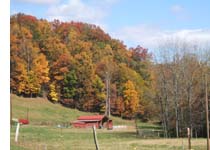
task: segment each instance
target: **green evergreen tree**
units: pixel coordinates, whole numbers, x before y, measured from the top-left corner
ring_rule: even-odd
[[[76,93],[77,79],[77,77],[75,71],[73,71],[75,70],[71,71],[65,75],[63,82],[64,82],[63,88],[62,90],[62,94],[63,98],[66,98],[73,99]]]

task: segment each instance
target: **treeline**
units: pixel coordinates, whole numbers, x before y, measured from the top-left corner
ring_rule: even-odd
[[[186,42],[185,40],[175,39],[171,39],[160,45],[160,52],[158,56],[156,63],[153,68],[154,72],[155,90],[156,96],[155,100],[159,107],[160,118],[164,131],[166,137],[182,137],[187,135],[187,128],[191,128],[191,136],[196,137],[206,136],[206,110],[205,112],[206,104],[206,90],[208,95],[207,97],[209,100],[210,94],[210,48],[207,43],[207,45],[194,42]]]
[[[120,41],[112,38],[97,26],[85,23],[77,22],[63,22],[56,20],[50,22],[43,19],[37,19],[36,17],[19,13],[10,17],[10,39],[11,55],[10,59],[11,65],[11,75],[10,80],[11,88],[11,92],[21,96],[28,97],[46,96],[50,100],[54,102],[59,102],[68,107],[75,108],[85,111],[98,112],[104,113],[106,105],[106,100],[110,99],[110,108],[111,114],[127,118],[132,118],[137,115],[143,118],[149,118],[153,113],[150,108],[154,105],[152,97],[155,95],[152,89],[151,72],[150,73],[151,63],[151,56],[145,48],[138,46],[134,48],[127,49],[125,45]]]

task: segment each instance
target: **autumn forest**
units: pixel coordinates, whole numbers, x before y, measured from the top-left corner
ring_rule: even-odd
[[[56,20],[51,22],[44,19],[38,19],[33,16],[19,13],[10,17],[10,91],[14,94],[25,97],[44,97],[53,103],[59,103],[66,107],[75,108],[82,111],[95,112],[103,114],[106,112],[107,104],[106,100],[110,100],[110,111],[111,115],[118,116],[127,119],[133,119],[138,118],[144,121],[154,121],[159,123],[163,127],[165,137],[181,137],[186,134],[186,128],[190,126],[193,137],[206,137],[205,98],[210,96],[210,47],[206,45],[201,46],[177,39],[170,39],[159,45],[158,58],[146,48],[139,46],[128,48],[122,41],[113,38],[102,30],[99,26],[80,22],[63,22]]]

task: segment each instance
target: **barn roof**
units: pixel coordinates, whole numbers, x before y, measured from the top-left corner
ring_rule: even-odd
[[[81,120],[85,121],[89,120],[94,121],[92,120],[98,121],[102,120],[102,119],[107,116],[102,115],[95,115],[93,116],[81,116],[76,120]]]

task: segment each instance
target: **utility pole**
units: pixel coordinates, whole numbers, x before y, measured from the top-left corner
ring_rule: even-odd
[[[110,118],[110,76],[108,79],[108,118]]]
[[[107,118],[110,118],[110,76],[108,72],[106,72],[106,106],[105,115],[109,117]]]
[[[106,74],[106,102],[105,113],[106,117],[108,114],[108,82],[107,71]]]
[[[209,147],[209,120],[208,107],[208,95],[207,91],[208,93],[207,86],[207,75],[205,75],[205,91],[206,95],[205,93],[206,97],[205,95],[206,107],[206,119],[207,133],[207,150],[210,150]]]
[[[29,108],[27,106],[27,120],[29,120]]]
[[[12,100],[10,95],[10,128],[12,128]]]

